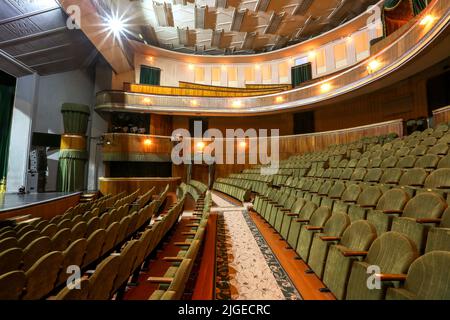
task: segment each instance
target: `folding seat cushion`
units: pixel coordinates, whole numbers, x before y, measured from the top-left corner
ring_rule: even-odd
[[[428,234],[426,248],[426,252],[437,251],[450,251],[450,206],[444,212],[441,218],[438,226],[430,229]]]
[[[335,202],[332,211],[335,212],[341,212],[346,213],[350,204],[355,204],[362,190],[361,186],[360,186],[356,184],[352,184],[348,186],[347,187],[344,193],[342,194],[341,201],[339,201]]]
[[[367,174],[367,170],[364,168],[356,168],[352,175],[350,179],[352,181],[363,181],[366,174]]]
[[[99,229],[99,225],[100,221],[98,217],[92,217],[87,223],[87,227],[85,237],[89,237],[94,232]]]
[[[302,225],[308,223],[311,218],[312,214],[318,209],[317,205],[312,202],[307,202],[300,211],[297,216],[293,216],[290,225],[287,238],[285,238],[290,246],[294,249],[296,248],[301,228]]]
[[[68,300],[66,301],[75,300],[87,300],[89,288],[89,280],[87,279],[81,279],[77,281],[75,281],[74,285],[79,287],[80,288],[73,289],[66,286],[54,297],[54,300]]]
[[[361,220],[353,223],[345,230],[338,244],[332,244],[330,247],[324,270],[323,282],[331,291],[337,299],[341,300],[345,298],[347,285],[348,280],[353,262],[358,260],[356,256],[347,255],[347,252],[352,252],[367,251],[377,236],[375,227],[371,223]]]
[[[439,161],[438,166],[437,168],[440,169],[446,168],[450,168],[450,155],[448,155],[444,157]]]
[[[11,248],[0,252],[0,276],[6,273],[13,271],[18,270],[21,268],[23,256],[23,252],[22,249],[18,248]]]
[[[395,151],[395,156],[398,158],[402,158],[407,156],[411,151],[411,149],[407,147],[403,147],[399,149],[398,149],[396,153]]]
[[[86,234],[87,226],[86,222],[82,221],[80,222],[78,222],[71,230],[71,232],[72,240],[76,240],[79,239],[84,238],[85,234]]]
[[[117,277],[115,278],[112,290],[112,293],[114,293],[122,286],[127,284],[128,280],[134,271],[134,267],[137,254],[137,251],[141,249],[141,241],[133,240],[128,242],[126,246],[121,250],[120,255],[120,263],[117,272]]]
[[[23,297],[24,300],[33,300],[42,299],[52,291],[55,285],[57,278],[63,259],[63,253],[54,251],[56,252],[51,252],[40,258],[26,273],[27,282],[26,283],[26,291]]]
[[[395,188],[389,190],[383,194],[379,200],[375,209],[368,211],[367,216],[367,220],[375,226],[378,236],[390,230],[394,216],[402,214],[405,206],[408,202],[410,198],[409,194],[404,190],[399,188]]]
[[[0,274],[0,300],[19,300],[22,294],[26,281],[26,276],[24,272],[16,270],[17,271],[12,271],[4,274]]]
[[[18,239],[18,243],[19,247],[24,248],[26,248],[31,242],[40,237],[41,237],[41,235],[38,231],[34,230],[30,231],[25,234]]]
[[[331,210],[327,207],[319,207],[312,215],[308,222],[302,224],[300,228],[300,232],[297,243],[296,248],[297,253],[304,261],[308,260],[309,253],[313,238],[315,233],[323,231],[324,226],[327,221],[331,216]]]
[[[359,195],[356,205],[350,205],[348,208],[348,214],[352,222],[359,220],[366,220],[367,212],[371,209],[375,209],[377,205],[378,201],[382,195],[382,190],[377,186],[369,186],[364,189]]]
[[[448,271],[448,267],[450,264],[450,252],[442,251],[433,251],[422,256],[412,263],[408,272],[405,282],[401,288],[388,288],[386,296],[386,300],[450,300],[450,274]]]
[[[87,240],[87,241],[86,253],[83,261],[83,266],[87,266],[99,258],[102,251],[103,246],[106,235],[106,231],[104,229],[100,229],[92,233],[92,234]]]
[[[438,155],[428,154],[419,158],[415,164],[415,167],[419,168],[430,169],[436,169],[440,159]]]
[[[337,243],[341,238],[344,232],[351,224],[350,218],[345,213],[334,213],[327,221],[322,231],[314,234],[313,240],[311,246],[309,255],[307,260],[308,264],[317,276],[322,279],[323,277],[324,268],[330,246]]]
[[[299,214],[307,202],[303,199],[297,199],[293,205],[292,206],[290,210],[282,210],[283,216],[278,218],[275,223],[275,229],[280,233],[283,238],[283,239],[287,239],[292,222],[294,220],[298,218]],[[317,207],[317,205],[313,203],[316,207]],[[280,224],[281,221],[281,226]]]
[[[58,230],[58,228],[56,224],[48,224],[47,226],[43,228],[40,232],[42,236],[46,236],[50,238],[51,238],[55,235]]]
[[[5,237],[7,238],[0,239],[0,253],[6,250],[13,248],[17,248],[19,245],[16,237]]]
[[[390,277],[386,277],[386,281],[382,278],[381,289],[368,288],[368,281],[371,274],[367,272],[371,266],[377,266],[382,275],[406,275],[411,263],[419,257],[419,253],[415,245],[409,238],[402,234],[395,232],[387,232],[376,239],[371,246],[368,252],[354,252],[353,255],[365,257],[363,261],[355,261],[353,264],[347,288],[346,300],[380,300],[385,298],[387,288],[394,285],[393,281],[389,281]]]
[[[36,261],[37,261],[43,256],[52,250],[52,243],[49,237],[41,237],[36,239],[29,244],[23,251],[23,265],[22,267],[25,272],[30,269]]]
[[[447,207],[447,203],[445,201],[440,195],[430,192],[425,192],[419,194],[409,201],[405,207],[401,217],[395,217],[392,224],[392,230],[403,234],[410,238],[417,247],[420,252],[424,252],[428,232],[432,225],[430,222],[440,218]]]
[[[51,240],[52,244],[52,250],[55,251],[63,251],[68,247],[72,240],[71,237],[71,230],[67,228],[65,228],[60,230],[53,236]]]
[[[93,275],[89,279],[88,300],[108,300],[111,298],[113,286],[121,261],[121,256],[109,256],[100,263],[97,267]]]
[[[339,178],[341,180],[350,180],[351,176],[352,177],[354,170],[353,168],[347,168],[343,170]]]
[[[397,167],[400,168],[404,169],[409,168],[414,168],[415,162],[416,164],[417,159],[415,156],[409,155],[402,158],[400,158],[397,164]]]
[[[428,154],[438,155],[442,156],[446,156],[449,152],[449,145],[447,144],[437,144],[433,146],[428,150]]]
[[[67,247],[63,252],[63,259],[60,272],[58,276],[57,284],[59,285],[65,282],[72,273],[68,272],[71,270],[68,270],[69,266],[82,266],[83,259],[86,252],[87,241],[85,238],[76,240]]]
[[[395,156],[392,156],[385,158],[382,162],[380,166],[382,168],[394,168],[396,165],[398,161],[398,158]]]
[[[412,149],[409,154],[410,155],[418,157],[423,156],[427,153],[428,149],[428,146],[423,144],[421,144]]]
[[[366,175],[364,179],[364,182],[371,183],[378,183],[380,180],[383,174],[383,169],[377,168],[373,168],[368,170]]]

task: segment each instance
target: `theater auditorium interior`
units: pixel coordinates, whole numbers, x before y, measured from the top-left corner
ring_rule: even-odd
[[[0,9],[0,300],[173,300],[177,301],[362,300],[450,300],[450,0],[3,0]]]

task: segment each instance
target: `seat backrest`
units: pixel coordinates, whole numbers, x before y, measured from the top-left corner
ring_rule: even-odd
[[[58,230],[58,228],[56,224],[48,224],[46,227],[41,230],[41,235],[44,236],[50,237],[50,238],[54,236]]]
[[[71,229],[73,225],[72,226],[72,221],[68,219],[63,219],[65,220],[62,220],[57,224],[58,230],[64,229],[66,228]]]
[[[367,221],[363,220],[359,220],[354,222],[344,231],[340,244],[345,247],[355,251],[366,251],[370,246],[377,236],[376,228],[373,224]]]
[[[380,183],[387,184],[397,184],[399,181],[401,177],[403,172],[402,171],[400,168],[386,168],[380,180]]]
[[[364,188],[362,192],[359,195],[357,202],[358,205],[364,207],[374,207],[377,205],[378,201],[382,195],[382,193],[381,189],[377,186],[371,186]]]
[[[72,239],[74,240],[84,238],[85,234],[86,234],[87,226],[86,222],[82,221],[80,222],[78,222],[71,230]]]
[[[88,237],[99,228],[100,221],[98,217],[92,217],[87,223],[87,228],[86,232],[85,237]]]
[[[441,228],[450,228],[450,207],[448,207],[444,212],[441,218],[440,227]]]
[[[370,248],[367,256],[365,260],[366,263],[380,267],[382,273],[393,274],[406,274],[412,262],[419,257],[419,253],[415,244],[407,237],[403,234],[391,231],[383,234],[374,241]]]
[[[106,232],[104,229],[100,229],[96,231],[87,239],[86,255],[84,256],[83,266],[87,266],[88,265],[100,257],[101,252],[104,242],[106,236]]]
[[[15,230],[18,238],[22,237],[23,235],[31,231],[35,230],[35,229],[32,225],[26,224],[21,224],[23,225],[18,225]]]
[[[363,181],[365,176],[367,172],[367,169],[363,168],[356,168],[353,173],[350,179],[353,181]]]
[[[413,218],[413,219],[424,218],[440,218],[442,214],[447,207],[445,200],[439,195],[435,193],[431,192],[424,192],[418,194],[407,203],[404,209],[402,217]]]
[[[106,230],[106,234],[104,244],[102,250],[102,255],[107,253],[109,251],[115,246],[117,239],[118,233],[120,228],[120,224],[117,222],[113,222]]]
[[[435,189],[450,188],[450,168],[443,168],[445,169],[441,169],[435,170],[426,178],[425,183],[425,187]]]
[[[415,163],[417,159],[415,156],[409,155],[402,158],[398,161],[397,166],[399,168],[413,168]]]
[[[26,292],[23,299],[28,300],[36,300],[41,299],[51,292],[54,287],[63,259],[63,253],[54,251],[56,252],[51,252],[40,258],[26,273],[27,282],[26,287]]]
[[[439,155],[444,156],[448,154],[449,152],[449,145],[440,143],[441,144],[437,144],[431,147],[428,151],[429,154]]]
[[[6,250],[20,246],[19,245],[16,237],[7,237],[0,240],[0,253]]]
[[[387,191],[382,195],[377,204],[376,209],[382,211],[402,211],[407,203],[410,199],[409,194],[404,190],[399,188],[395,188]]]
[[[330,208],[326,207],[318,207],[312,215],[310,219],[309,225],[314,226],[319,226],[317,227],[323,226],[326,222],[331,216],[331,212]]]
[[[117,272],[117,276],[114,283],[113,290],[114,292],[128,280],[132,273],[134,268],[138,250],[141,249],[141,241],[133,240],[128,242],[126,246],[121,250],[120,256],[121,258],[119,267]]]
[[[344,213],[336,212],[338,213],[335,213],[329,218],[325,224],[323,232],[326,236],[341,237],[343,233],[351,223],[350,219],[348,215]]]
[[[362,190],[360,186],[356,184],[352,184],[348,186],[342,196],[341,200],[345,202],[356,202]]]
[[[41,236],[42,235],[38,232],[39,231],[33,230],[26,233],[21,237],[18,239],[18,243],[21,248],[25,248],[33,241]]]
[[[308,200],[299,213],[299,218],[302,219],[306,220],[310,220],[312,215],[317,210],[318,206],[314,203]],[[325,208],[329,209],[330,208],[324,207]]]
[[[87,279],[80,279],[75,281],[76,282],[72,285],[79,287],[80,288],[71,288],[67,286],[65,286],[63,290],[62,290],[55,296],[55,300],[86,300],[88,295],[89,287],[89,280]]]
[[[450,274],[449,270],[450,262],[450,252],[444,251],[433,251],[422,256],[411,264],[404,287],[405,289],[413,294],[415,300],[450,300]]]
[[[384,159],[381,164],[380,167],[383,168],[394,168],[398,161],[398,158],[395,156],[391,156],[389,157]]]
[[[399,185],[404,186],[423,186],[425,182],[425,180],[428,174],[423,168],[411,168],[413,169],[408,169],[402,176],[399,181]]]
[[[427,169],[434,169],[437,167],[440,160],[439,156],[438,155],[428,154],[419,158],[415,164],[415,167]]]
[[[365,182],[379,182],[383,174],[383,170],[379,168],[373,168],[369,169],[364,179]]]
[[[0,275],[16,270],[19,270],[22,263],[23,253],[22,249],[18,248],[11,248],[0,252]]]
[[[97,267],[93,275],[89,279],[89,285],[88,300],[108,300],[111,298],[111,294],[113,286],[121,260],[120,256],[109,256],[100,263]]]
[[[64,251],[69,245],[72,239],[71,238],[71,231],[69,228],[65,228],[60,230],[53,236],[51,240],[52,244],[52,250],[55,251]]]
[[[184,259],[181,263],[174,278],[173,278],[172,282],[167,290],[168,291],[172,291],[176,293],[174,299],[175,300],[180,300],[183,296],[187,282],[189,278],[193,265],[193,261],[190,259]]]
[[[73,265],[78,266],[82,266],[83,259],[86,252],[87,240],[83,238],[76,240],[72,243],[71,243],[67,249],[65,249],[63,253],[64,259],[63,259],[61,271],[58,277],[58,284],[60,284],[66,280],[70,274],[68,272],[68,267]]]
[[[26,281],[26,276],[24,272],[16,270],[17,271],[12,271],[4,274],[0,274],[0,300],[19,300],[22,294]]]
[[[346,188],[345,184],[341,181],[337,181],[330,190],[328,194],[328,197],[332,199],[336,199],[341,198]]]
[[[23,251],[23,270],[26,271],[37,261],[43,256],[52,250],[52,243],[49,237],[41,237],[36,239],[29,244]]]

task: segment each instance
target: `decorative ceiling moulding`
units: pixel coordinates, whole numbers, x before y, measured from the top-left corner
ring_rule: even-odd
[[[135,50],[136,54],[148,55],[156,57],[160,56],[169,59],[191,63],[237,63],[260,63],[287,58],[291,58],[297,56],[301,53],[306,53],[324,45],[343,38],[367,26],[368,18],[374,13],[366,11],[341,25],[316,37],[308,37],[308,29],[313,28],[316,18],[310,16],[306,17],[303,25],[293,33],[292,38],[286,37],[287,41],[285,45],[289,44],[291,39],[296,42],[302,41],[303,42],[280,48],[275,44],[280,38],[276,36],[255,33],[255,43],[261,39],[260,36],[273,37],[271,45],[275,51],[267,51],[259,53],[255,53],[235,56],[226,54],[222,52],[230,52],[230,50],[225,50],[221,51],[207,49],[210,55],[197,55],[183,53],[184,51],[177,52],[153,46],[145,45],[142,43],[134,41],[130,41]],[[245,42],[245,35],[241,31],[242,37],[241,42]],[[380,0],[376,5],[381,6],[385,0]],[[223,30],[225,26],[217,30]],[[235,52],[241,53],[241,50]]]
[[[166,114],[213,115],[239,116],[293,111],[299,109],[306,109],[329,102],[342,100],[359,93],[381,88],[394,82],[400,81],[426,68],[448,56],[448,32],[445,32],[450,20],[450,1],[434,1],[424,14],[429,14],[435,18],[432,25],[421,25],[421,16],[417,17],[409,30],[392,42],[386,42],[386,47],[366,60],[342,72],[318,82],[282,93],[249,98],[239,98],[237,103],[236,98],[211,98],[146,95],[113,91],[100,92],[97,96],[96,111],[105,111],[149,112]],[[381,62],[380,68],[375,71],[370,72],[368,68],[374,60]],[[427,48],[435,48],[432,60],[427,52]],[[152,99],[152,105],[144,104],[143,99]],[[196,100],[198,107],[193,107],[189,101]],[[283,96],[283,103],[277,103],[277,98]],[[417,70],[418,64],[423,69]],[[401,68],[403,72],[396,72]],[[416,57],[416,61],[410,64]]]

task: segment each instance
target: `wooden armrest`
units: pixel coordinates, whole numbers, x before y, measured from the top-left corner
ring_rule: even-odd
[[[356,201],[353,201],[347,200],[342,202],[345,202],[343,203],[356,204]]]
[[[342,238],[340,237],[324,236],[320,237],[321,240],[326,241],[338,241]]]
[[[299,216],[299,214],[293,213],[288,213],[287,216],[290,217],[294,217]]]
[[[337,196],[332,196],[334,197],[329,197],[330,199],[334,200],[338,200],[341,198]]]
[[[196,223],[192,224],[187,224],[186,227],[198,227],[201,225],[199,224]]]
[[[150,277],[146,280],[151,283],[164,284],[171,284],[173,280],[173,278],[161,277]]]
[[[311,226],[307,226],[306,229],[306,230],[311,231],[321,231],[325,228],[321,227]]]
[[[182,235],[190,236],[194,236],[198,233],[194,232],[182,232]]]
[[[165,257],[164,256],[163,261],[170,262],[182,262],[184,259],[180,257]]]
[[[366,251],[344,251],[343,254],[345,257],[361,257],[359,256],[363,257],[367,255],[369,253]]]
[[[290,210],[288,209],[284,209],[284,208],[280,210],[283,212],[290,212]]]
[[[431,218],[418,218],[420,219],[416,219],[416,222],[420,224],[434,223],[437,224],[441,222],[441,219],[433,218],[435,219]]]
[[[280,209],[285,207],[281,205],[276,204],[278,205],[274,205],[275,208],[280,208]]]
[[[360,205],[361,208],[376,208],[376,205]]]
[[[438,186],[434,188],[437,189],[442,190],[449,189],[450,189],[450,187],[448,186]]]
[[[298,222],[309,223],[310,220],[302,219],[296,219],[295,222]]]
[[[399,210],[384,210],[383,213],[388,214],[402,214],[403,211]]]
[[[423,184],[411,184],[407,186],[404,187],[407,187],[420,188],[424,186]]]
[[[95,273],[95,270],[86,270],[84,273],[84,274],[91,275]]]
[[[111,253],[110,256],[120,256],[120,253],[114,252],[116,253]]]
[[[180,247],[184,247],[189,246],[192,244],[189,242],[175,242],[174,245]]]
[[[406,281],[407,275],[405,274],[376,274],[375,276],[381,281]]]

